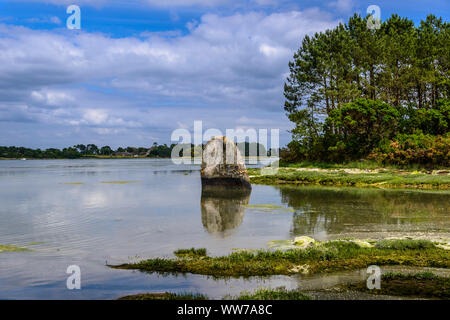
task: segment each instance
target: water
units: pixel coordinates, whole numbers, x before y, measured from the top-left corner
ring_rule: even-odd
[[[172,164],[170,160],[139,159],[115,160],[96,160],[0,161],[0,243],[28,247],[30,252],[0,252],[0,299],[113,299],[123,295],[142,292],[183,291],[200,292],[216,298],[261,286],[285,286],[292,289],[298,286],[297,277],[282,277],[218,280],[196,275],[163,276],[143,274],[137,271],[109,269],[106,264],[122,263],[150,257],[170,257],[177,248],[205,247],[211,255],[227,254],[235,248],[267,248],[267,241],[289,239],[299,235],[307,235],[322,240],[344,237],[379,238],[388,236],[449,237],[450,224],[448,200],[449,192],[428,192],[343,188],[254,186],[250,196],[219,197],[202,194],[198,166]],[[82,290],[67,290],[66,285],[68,265],[79,265],[81,269]]]

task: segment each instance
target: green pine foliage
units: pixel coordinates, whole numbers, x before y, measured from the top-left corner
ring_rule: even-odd
[[[355,14],[346,24],[341,24],[334,29],[305,37],[300,47],[289,64],[290,72],[284,87],[285,103],[284,108],[295,127],[292,131],[293,141],[280,153],[284,162],[296,162],[306,160],[340,162],[370,158],[382,163],[404,165],[416,164],[450,166],[449,140],[450,112],[450,24],[431,14],[416,27],[411,20],[393,15],[376,30],[367,29],[367,19]]]

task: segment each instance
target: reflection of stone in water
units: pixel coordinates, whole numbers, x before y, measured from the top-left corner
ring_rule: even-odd
[[[250,191],[236,192],[228,192],[224,191],[220,192],[202,191],[201,203],[202,219],[202,223],[205,229],[210,233],[222,233],[222,235],[227,236],[229,231],[237,228],[242,223],[246,207],[249,202],[250,196]]]

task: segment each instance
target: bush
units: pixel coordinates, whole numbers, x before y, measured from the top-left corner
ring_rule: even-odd
[[[401,120],[402,133],[412,133],[416,130],[421,130],[424,134],[443,135],[449,132],[450,120],[450,99],[442,99],[437,102],[435,107],[430,109],[422,108],[416,108],[410,107],[401,109],[402,113],[402,122]]]
[[[341,108],[333,110],[325,122],[325,141],[328,145],[329,157],[332,160],[345,160],[358,159],[368,155],[382,140],[394,137],[397,132],[400,115],[399,111],[395,108],[384,102],[367,99],[356,99],[354,102],[345,104]]]
[[[420,132],[413,134],[399,134],[394,140],[386,142],[378,148],[376,148],[368,158],[375,160],[384,164],[390,164],[406,166],[413,164],[419,164],[431,166],[450,166],[450,134],[446,134],[445,136],[439,136],[427,135]]]

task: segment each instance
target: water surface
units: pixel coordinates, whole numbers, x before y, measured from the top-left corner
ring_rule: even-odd
[[[106,160],[64,160],[0,161],[0,243],[27,247],[33,251],[0,253],[0,299],[112,299],[127,294],[142,292],[179,291],[201,292],[217,299],[228,293],[235,293],[262,285],[295,287],[299,285],[295,277],[282,277],[222,280],[217,280],[197,275],[161,276],[126,270],[110,270],[105,264],[121,263],[149,257],[164,256],[171,257],[174,249],[205,246],[212,255],[226,254],[237,248],[267,248],[267,242],[307,235],[322,240],[344,237],[381,238],[388,236],[449,237],[450,224],[449,193],[347,188],[313,187],[285,187],[254,185],[251,194],[240,196],[216,196],[202,193],[198,166],[172,164],[170,160],[140,159]],[[69,265],[79,265],[82,273],[82,290],[68,290],[66,286],[66,270]]]

